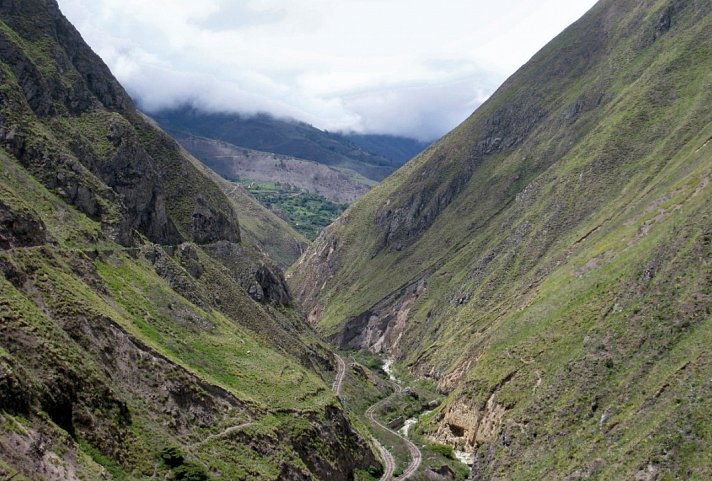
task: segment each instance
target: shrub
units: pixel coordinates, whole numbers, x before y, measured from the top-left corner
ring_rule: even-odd
[[[449,459],[454,459],[454,452],[452,447],[447,445],[441,444],[432,444],[430,447],[432,451],[445,457]]]
[[[174,479],[178,481],[209,481],[210,477],[202,466],[192,462],[187,462],[174,469]]]
[[[163,461],[168,467],[173,468],[180,466],[184,463],[184,456],[180,450],[180,449],[174,446],[167,446],[160,452],[160,456]]]

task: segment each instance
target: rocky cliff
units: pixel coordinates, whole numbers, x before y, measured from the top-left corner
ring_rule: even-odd
[[[602,1],[536,55],[465,122],[352,205],[335,224],[326,230],[289,272],[289,283],[313,324],[341,345],[381,351],[396,357],[415,374],[432,379],[448,397],[424,432],[433,438],[470,453],[474,458],[473,479],[702,479],[710,475],[710,435],[703,420],[710,409],[711,260],[712,86],[712,6],[705,0]]]

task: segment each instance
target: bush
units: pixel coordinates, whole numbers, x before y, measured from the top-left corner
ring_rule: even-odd
[[[168,467],[173,468],[177,467],[183,464],[185,459],[183,454],[180,449],[174,446],[167,446],[160,452],[160,456],[163,461]]]
[[[454,459],[454,452],[452,447],[447,445],[441,444],[432,444],[430,447],[432,451],[445,457],[449,459]]]
[[[191,462],[187,462],[174,469],[174,479],[178,481],[209,481],[209,477],[204,468],[200,465]]]

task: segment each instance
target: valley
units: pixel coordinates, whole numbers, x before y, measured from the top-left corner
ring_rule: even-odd
[[[0,480],[7,481],[378,481],[660,481],[712,479],[712,4],[707,0],[602,0],[531,58],[459,126],[432,144],[394,135],[335,133],[284,117],[201,110],[188,102],[146,115],[65,16],[56,0],[0,1]]]
[[[382,461],[382,472],[364,472],[361,479],[368,480],[378,479],[383,481],[433,479],[433,476],[443,476],[447,479],[457,480],[466,479],[469,470],[466,465],[457,460],[452,449],[429,440],[418,428],[418,419],[433,415],[433,409],[439,404],[437,400],[440,396],[426,383],[415,380],[413,386],[409,386],[382,368],[388,368],[390,361],[383,363],[379,358],[359,352],[345,352],[335,355],[337,368],[332,390],[340,398],[359,426],[366,425],[372,442]],[[408,431],[404,432],[405,424],[409,425]],[[412,416],[406,421],[404,416]]]
[[[304,191],[289,184],[259,182],[252,180],[236,182],[240,185],[264,206],[286,221],[308,239],[313,241],[323,229],[339,217],[349,205],[334,202],[324,197]]]

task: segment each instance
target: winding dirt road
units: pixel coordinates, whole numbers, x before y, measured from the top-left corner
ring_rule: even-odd
[[[369,407],[365,413],[365,415],[373,425],[383,430],[388,432],[401,439],[408,449],[411,458],[411,462],[404,472],[398,478],[393,478],[393,474],[395,469],[395,461],[391,453],[374,438],[372,438],[384,462],[384,472],[380,481],[404,481],[410,478],[418,469],[422,460],[422,455],[418,447],[406,437],[384,425],[377,420],[375,416],[376,410],[390,401],[392,397],[402,392],[402,387],[396,382],[392,382],[394,389],[394,393]],[[336,378],[332,386],[333,391],[340,397],[341,385],[345,376],[346,368],[345,362],[339,355],[335,353],[338,364],[338,370]]]
[[[384,462],[384,472],[380,481],[390,481],[393,479],[393,475],[395,468],[395,460],[389,451],[385,448],[373,437],[374,442],[376,443]],[[384,430],[390,432],[394,432],[380,423],[375,417],[375,410],[387,402],[390,398],[390,396],[373,405],[371,405],[365,413],[366,416],[372,424],[379,427]]]
[[[337,375],[333,384],[332,387],[333,392],[339,397],[341,396],[341,387],[346,371],[346,365],[344,360],[338,354],[334,354],[337,360],[338,366],[338,370]]]

